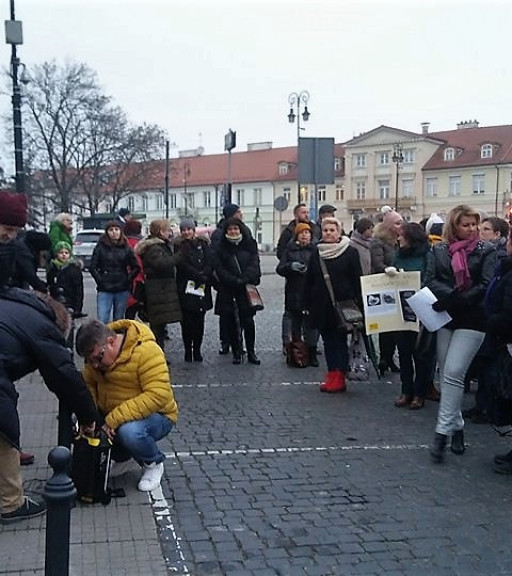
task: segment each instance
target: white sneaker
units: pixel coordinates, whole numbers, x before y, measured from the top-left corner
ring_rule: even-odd
[[[163,462],[158,464],[157,463],[145,464],[144,467],[144,471],[138,485],[138,491],[149,492],[157,488],[160,484],[164,469]]]
[[[120,477],[130,471],[133,467],[133,463],[132,459],[125,461],[119,462],[112,460],[111,463],[109,475],[112,478]]]

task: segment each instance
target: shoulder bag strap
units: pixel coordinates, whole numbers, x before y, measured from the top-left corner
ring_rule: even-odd
[[[332,303],[335,308],[336,306],[336,302],[333,288],[330,276],[325,263],[323,259],[320,257],[319,261],[325,283]]]

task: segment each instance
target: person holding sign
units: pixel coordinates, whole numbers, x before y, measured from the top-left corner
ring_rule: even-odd
[[[460,455],[465,451],[463,427],[464,423],[461,410],[466,372],[484,340],[485,326],[484,298],[487,287],[493,278],[497,260],[495,246],[480,239],[478,229],[480,221],[480,213],[466,205],[458,205],[451,210],[443,231],[443,241],[433,246],[432,251],[428,256],[425,284],[438,299],[431,307],[436,311],[447,311],[453,320],[437,331],[437,356],[440,373],[441,391],[434,441],[430,451],[433,462],[442,462],[449,435],[451,437],[451,452]]]
[[[400,375],[402,387],[402,393],[395,401],[395,407],[408,407],[413,410],[423,408],[428,381],[431,370],[430,368],[431,360],[424,357],[415,350],[416,338],[416,332],[409,330],[396,331],[400,368]],[[419,271],[422,277],[426,269],[427,257],[430,247],[427,235],[421,226],[416,223],[403,223],[398,239],[399,247],[393,260],[393,267],[386,268],[386,274],[398,274],[397,269],[408,271]],[[404,316],[404,321],[415,321],[417,317],[405,318],[405,310],[403,306]]]
[[[207,238],[196,235],[196,226],[193,219],[185,219],[180,222],[181,237],[175,241],[175,247],[178,253],[182,247],[187,246],[184,260],[178,264],[176,280],[182,313],[181,329],[185,352],[185,362],[202,362],[201,348],[204,334],[205,312],[213,307],[211,291],[211,280],[213,268],[209,242]]]

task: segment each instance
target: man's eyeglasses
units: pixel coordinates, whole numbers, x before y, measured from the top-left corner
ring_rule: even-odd
[[[92,356],[87,359],[87,363],[93,365],[101,364],[102,361],[106,351],[107,344],[105,343],[100,350],[95,356]]]

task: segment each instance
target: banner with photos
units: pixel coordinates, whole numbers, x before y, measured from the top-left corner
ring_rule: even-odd
[[[363,300],[366,329],[367,334],[371,334],[394,331],[406,330],[419,331],[418,319],[406,300],[420,289],[420,272],[398,272],[394,277],[384,273],[364,276],[361,277],[362,296]]]

